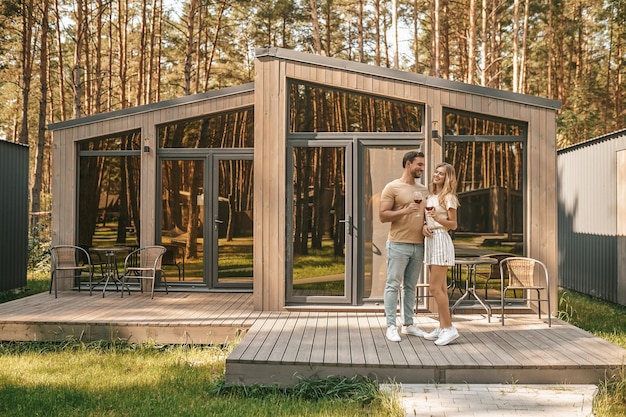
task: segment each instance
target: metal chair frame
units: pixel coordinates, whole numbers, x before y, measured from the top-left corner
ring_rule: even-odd
[[[93,266],[89,252],[79,246],[73,245],[56,245],[50,248],[51,260],[51,276],[49,292],[51,295],[54,282],[55,298],[58,298],[58,273],[64,271],[73,271],[73,277],[75,281],[78,280],[78,291],[81,292],[81,279],[83,271],[87,271],[89,275],[89,294],[92,295],[93,283]],[[81,266],[81,261],[83,262]]]
[[[505,295],[507,290],[529,290],[537,290],[537,299],[526,298],[527,301],[537,301],[538,318],[541,319],[541,301],[547,301],[548,310],[548,324],[551,328],[551,307],[549,278],[548,271],[544,263],[538,260],[527,257],[509,257],[500,261],[501,285],[501,318],[503,327],[505,322]],[[537,270],[542,272],[545,281],[545,285],[538,283],[536,276]],[[546,290],[547,296],[544,300],[541,297],[541,291]],[[508,272],[508,283],[505,287],[505,271]]]
[[[166,294],[168,291],[166,277],[165,273],[162,269],[162,259],[166,249],[164,246],[157,245],[138,248],[127,255],[124,262],[124,271],[121,278],[122,286],[121,296],[123,299],[124,293],[124,285],[130,294],[130,288],[128,284],[128,279],[138,279],[140,284],[140,289],[143,294],[143,287],[140,282],[143,280],[152,280],[151,291],[151,298],[154,299],[154,290],[157,273],[160,273],[165,284]],[[137,257],[139,257],[140,264],[136,266]]]

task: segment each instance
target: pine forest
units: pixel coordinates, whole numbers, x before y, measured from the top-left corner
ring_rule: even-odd
[[[0,0],[0,139],[30,145],[31,211],[49,210],[51,135],[45,130],[48,124],[246,83],[254,81],[254,48],[274,46],[433,76],[488,87],[559,100],[563,105],[558,115],[557,144],[560,148],[626,128],[626,0],[264,0]]]

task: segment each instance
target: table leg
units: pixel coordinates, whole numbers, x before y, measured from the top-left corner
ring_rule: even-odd
[[[475,285],[476,265],[467,265],[466,290],[465,294],[460,297],[451,308],[451,313],[453,313],[456,307],[465,299],[469,299],[469,296],[472,295],[486,311],[487,313],[488,322],[490,323],[491,313],[491,307],[485,304],[480,298],[477,294],[475,290]]]

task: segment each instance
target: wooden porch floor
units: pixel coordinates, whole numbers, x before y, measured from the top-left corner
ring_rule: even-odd
[[[361,311],[334,311],[258,312],[252,310],[252,295],[248,293],[157,293],[152,300],[148,294],[135,293],[122,299],[115,293],[108,293],[105,298],[95,294],[90,297],[84,292],[62,292],[57,299],[46,293],[0,304],[0,339],[20,341],[60,341],[71,337],[83,340],[116,340],[180,344],[212,344],[241,340],[226,361],[226,382],[232,384],[293,384],[304,378],[364,375],[386,382],[390,380],[400,383],[540,383],[554,384],[573,383],[596,384],[610,374],[618,372],[626,360],[625,350],[554,318],[552,329],[533,315],[507,315],[507,324],[503,328],[495,315],[490,323],[480,314],[459,314],[452,318],[462,336],[449,346],[439,347],[421,338],[403,336],[400,343],[388,342],[385,337],[385,320],[383,312]],[[435,316],[419,314],[416,325],[429,330],[436,326]]]

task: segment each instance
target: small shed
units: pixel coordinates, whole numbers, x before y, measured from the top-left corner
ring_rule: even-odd
[[[28,241],[28,226],[29,200],[28,196],[29,160],[29,149],[26,145],[0,140],[0,194],[2,198],[0,205],[0,261],[3,270],[0,280],[0,291],[13,290],[26,287],[27,281]]]
[[[455,236],[459,243],[495,241],[513,245],[520,253],[545,261],[553,278],[557,272],[556,112],[561,104],[557,101],[279,48],[263,48],[256,51],[254,83],[50,125],[53,136],[53,243],[79,243],[87,246],[164,244],[170,247],[181,276],[168,287],[173,291],[252,291],[255,310],[274,311],[297,308],[358,308],[381,305],[385,278],[385,243],[388,225],[378,222],[378,196],[385,183],[399,176],[405,151],[420,149],[426,153],[426,183],[435,164],[445,159],[457,167],[460,185],[460,227]],[[556,300],[557,285],[554,279],[550,291]]]
[[[560,286],[615,303],[626,305],[626,129],[558,150],[558,169],[559,197],[558,202],[559,268]]]

